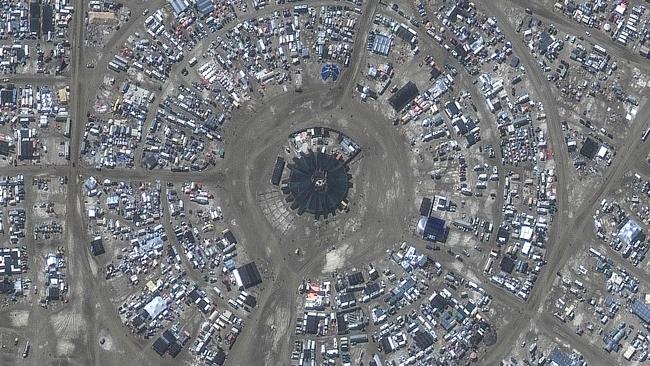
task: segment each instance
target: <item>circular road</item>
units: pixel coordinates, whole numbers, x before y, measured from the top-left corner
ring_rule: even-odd
[[[259,307],[247,324],[242,335],[232,351],[230,358],[238,364],[260,364],[260,350],[264,350],[265,364],[283,364],[290,353],[289,335],[297,304],[297,288],[302,278],[314,278],[335,271],[362,265],[382,254],[386,245],[398,242],[411,235],[411,221],[416,220],[415,187],[415,174],[408,151],[408,142],[384,116],[356,100],[342,97],[344,86],[325,88],[321,85],[287,96],[279,96],[263,104],[259,103],[232,121],[226,147],[228,154],[223,172],[224,212],[245,239],[249,257],[260,262],[264,278],[263,291],[259,299]],[[326,127],[340,131],[360,144],[363,152],[352,163],[354,192],[349,197],[351,210],[336,215],[332,220],[315,220],[313,215],[307,214],[295,219],[296,231],[282,232],[273,227],[259,206],[259,195],[273,188],[269,181],[276,158],[292,132],[312,126]]]

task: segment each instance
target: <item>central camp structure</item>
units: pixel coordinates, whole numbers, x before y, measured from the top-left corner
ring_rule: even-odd
[[[293,163],[288,165],[290,172],[286,200],[291,203],[291,208],[297,211],[299,215],[305,212],[313,214],[317,220],[321,217],[327,218],[330,214],[334,215],[341,203],[346,197],[351,184],[350,180],[352,175],[348,174],[349,169],[343,160],[335,155],[322,152],[309,150],[293,158]]]

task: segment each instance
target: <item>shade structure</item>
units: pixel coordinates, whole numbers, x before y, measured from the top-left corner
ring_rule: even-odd
[[[291,208],[297,210],[298,214],[306,212],[314,214],[317,220],[322,216],[326,218],[330,214],[334,214],[342,201],[346,198],[350,184],[350,176],[348,172],[348,168],[342,160],[337,159],[335,155],[316,151],[310,151],[302,153],[293,159],[293,164],[289,165],[290,172],[287,193],[287,201],[292,203]]]
[[[338,77],[339,77],[340,71],[338,66],[334,64],[326,64],[321,67],[321,69],[320,74],[323,81],[327,81],[331,78],[333,82],[337,81]]]

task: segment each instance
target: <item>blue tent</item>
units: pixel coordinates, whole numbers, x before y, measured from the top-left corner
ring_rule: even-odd
[[[337,65],[333,64],[325,64],[321,69],[320,74],[323,81],[326,81],[331,78],[333,82],[334,81],[337,81],[338,77],[339,77],[340,71]]]

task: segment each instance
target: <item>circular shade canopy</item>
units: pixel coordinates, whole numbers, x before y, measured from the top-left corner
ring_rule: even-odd
[[[290,170],[287,201],[292,202],[291,209],[297,209],[299,214],[306,212],[314,214],[316,218],[335,213],[340,204],[346,197],[350,184],[347,166],[341,160],[337,160],[335,156],[327,153],[308,151],[293,159],[294,163],[288,166]]]

